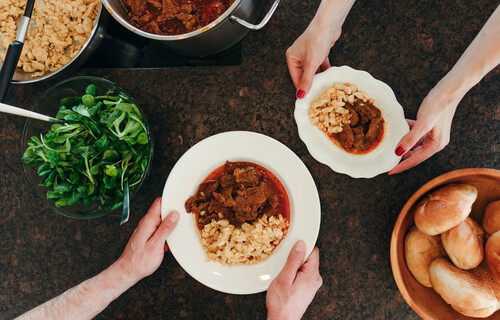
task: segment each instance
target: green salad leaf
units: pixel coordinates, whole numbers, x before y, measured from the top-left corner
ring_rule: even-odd
[[[65,122],[53,124],[49,132],[39,137],[32,137],[28,142],[28,147],[22,157],[22,163],[31,166],[38,166],[37,172],[43,179],[39,185],[47,188],[46,197],[60,207],[82,203],[90,207],[94,202],[98,202],[112,210],[122,205],[124,181],[128,178],[130,193],[144,176],[149,155],[149,138],[143,118],[138,108],[122,93],[115,95],[110,91],[101,96],[99,90],[95,85],[89,85],[81,97],[67,97],[61,100],[56,118]]]

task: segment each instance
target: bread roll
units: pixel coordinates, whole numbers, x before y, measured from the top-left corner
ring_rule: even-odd
[[[485,231],[488,235],[491,235],[500,230],[500,200],[491,203],[486,207],[483,219],[482,225]]]
[[[497,306],[494,308],[492,307],[474,310],[466,309],[455,306],[452,306],[452,308],[461,313],[467,316],[479,318],[484,318],[489,316],[499,309],[500,305],[498,302],[500,299],[500,284],[495,281],[492,277],[491,273],[487,266],[485,262],[478,267],[470,271],[478,276],[483,282],[485,286],[489,286],[493,291],[497,299]]]
[[[405,238],[405,259],[409,270],[417,281],[421,284],[427,287],[432,287],[429,278],[429,267],[432,261],[443,256],[443,249],[440,236],[429,236],[419,231],[416,227],[412,227]]]
[[[498,302],[500,298],[500,284],[496,283],[493,279],[491,273],[486,264],[487,263],[482,263],[480,266],[470,271],[480,278],[484,285],[488,287],[488,286],[493,290],[494,294],[497,299],[497,306],[474,310],[457,307],[452,305],[453,309],[462,314],[470,317],[485,318],[489,316],[499,309],[500,306]]]
[[[493,277],[499,284],[500,282],[500,231],[498,231],[491,236],[486,243],[485,252],[485,259],[491,273]]]
[[[443,246],[447,254],[453,263],[458,267],[466,270],[475,268],[483,261],[484,255],[484,232],[480,225],[469,217],[467,219],[455,227],[441,234],[441,238]]]
[[[422,232],[429,235],[436,235],[446,231],[456,226],[460,223],[464,221],[471,211],[471,207],[477,196],[477,189],[471,185],[465,184],[449,184],[438,189],[428,194],[417,206],[414,212],[415,223],[418,229]]]
[[[497,309],[495,308],[497,307],[490,307],[481,309],[473,310],[461,308],[453,305],[451,305],[452,308],[458,312],[464,315],[469,317],[482,318],[486,318],[493,314]]]
[[[493,277],[491,272],[486,262],[483,262],[476,268],[470,271],[473,273],[481,279],[487,286],[491,287],[498,301],[500,302],[500,283],[496,282]],[[500,305],[497,305],[497,311],[500,306]]]
[[[430,282],[435,290],[447,303],[460,309],[475,310],[487,309],[490,310],[495,310],[497,306],[497,299],[491,286],[478,275],[471,271],[462,270],[456,267],[445,258],[438,258],[431,263],[430,269]]]

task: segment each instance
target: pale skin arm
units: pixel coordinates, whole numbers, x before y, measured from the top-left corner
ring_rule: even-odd
[[[81,283],[49,301],[31,310],[17,318],[23,320],[34,319],[59,319],[78,320],[91,319],[101,312],[115,299],[141,279],[151,274],[159,267],[168,248],[165,241],[177,224],[179,215],[176,211],[171,213],[161,222],[161,198],[157,198],[136,229],[119,259],[109,267],[96,276]]]
[[[429,93],[423,101],[418,111],[416,121],[408,120],[411,131],[401,139],[395,151],[396,155],[403,155],[404,160],[388,173],[391,175],[399,173],[416,166],[444,148],[449,143],[452,121],[458,104],[468,91],[480,81],[483,77],[500,63],[500,6],[498,6],[481,30],[451,70]]]
[[[297,98],[304,98],[310,90],[314,74],[325,70],[329,68],[330,64],[328,56],[331,48],[341,35],[342,26],[355,0],[323,0],[318,9],[315,16],[305,31],[293,44],[286,52],[286,58],[290,75],[296,89],[296,94]]]
[[[59,296],[31,310],[17,318],[24,320],[31,319],[35,320],[42,319],[82,320],[91,319],[101,312],[115,299],[144,277],[148,276],[158,269],[168,248],[166,240],[177,224],[179,216],[178,212],[172,212],[161,222],[161,198],[157,198],[132,235],[123,253],[115,263],[98,275],[68,290]],[[266,300],[269,319],[300,319],[303,314],[313,299],[316,292],[322,285],[322,280],[319,274],[319,251],[316,247],[303,265],[302,263],[305,253],[305,244],[299,240],[292,249],[281,273],[273,280],[268,291]]]
[[[267,320],[296,320],[301,319],[307,308],[312,301],[316,293],[322,285],[322,279],[319,272],[319,251],[316,246],[304,264],[303,264],[306,249],[304,241],[298,241],[293,247],[283,268],[279,275],[273,280],[268,290],[266,298],[266,303],[268,311]]]

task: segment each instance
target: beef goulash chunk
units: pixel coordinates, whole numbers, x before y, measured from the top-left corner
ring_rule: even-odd
[[[380,117],[379,117],[372,119],[369,126],[367,131],[366,136],[367,141],[366,142],[370,144],[377,140],[381,133],[382,133],[384,120]]]
[[[348,104],[345,104],[344,107],[345,109],[349,110],[350,115],[351,113],[350,124],[352,126],[356,126],[360,120],[360,118],[358,114],[354,108],[354,107]]]
[[[354,134],[350,125],[346,124],[347,125],[344,125],[343,129],[339,134],[340,140],[342,144],[347,151],[351,150],[355,140]]]
[[[185,202],[186,211],[195,214],[198,227],[201,230],[213,220],[227,219],[233,225],[238,227],[247,222],[251,222],[264,215],[268,217],[281,215],[287,220],[289,215],[289,208],[285,208],[280,203],[280,198],[287,197],[285,190],[281,194],[278,188],[263,168],[248,162],[228,162],[223,166],[217,169],[200,184],[196,193]]]

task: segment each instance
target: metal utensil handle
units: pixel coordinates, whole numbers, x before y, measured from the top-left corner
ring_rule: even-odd
[[[26,4],[25,11],[19,26],[16,36],[15,41],[9,45],[2,67],[0,71],[0,102],[4,101],[13,76],[23,48],[24,42],[28,29],[29,24],[33,9],[35,0],[28,0]]]
[[[120,224],[121,225],[122,225],[129,221],[130,209],[129,188],[128,179],[127,177],[124,183],[124,190],[123,188],[124,197],[122,210],[122,214]]]
[[[268,22],[275,11],[280,1],[281,0],[275,0],[275,1],[271,7],[268,12],[259,24],[256,25],[249,22],[233,15],[231,15],[229,19],[233,21],[237,22],[247,28],[253,30],[259,30],[263,28]]]
[[[1,103],[0,104],[0,112],[31,118],[50,122],[60,122],[60,120],[41,114],[31,111],[16,107],[7,104]]]
[[[0,102],[3,102],[5,99],[13,76],[20,56],[23,48],[23,42],[16,41],[9,45],[7,52],[0,71]]]

